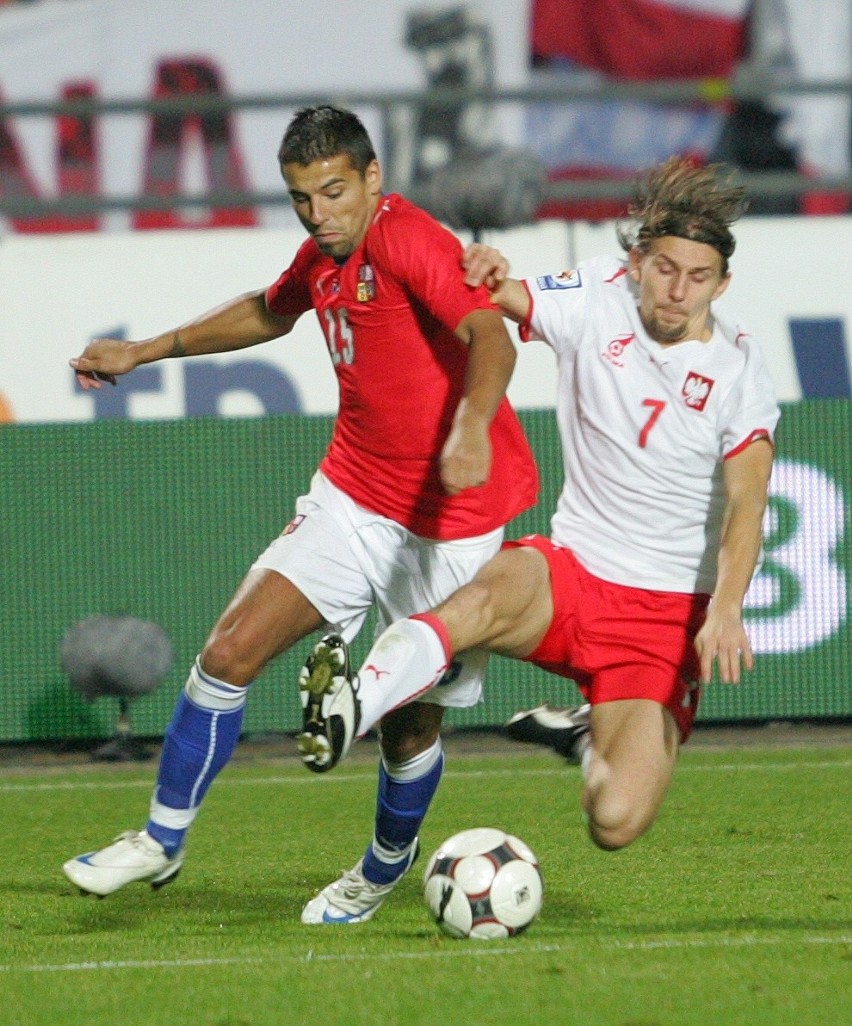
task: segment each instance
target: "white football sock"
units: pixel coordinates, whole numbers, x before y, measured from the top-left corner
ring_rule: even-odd
[[[382,633],[367,655],[358,673],[359,683],[358,697],[361,704],[361,718],[358,737],[362,736],[389,711],[411,701],[428,690],[439,681],[448,668],[448,660],[442,639],[432,627],[421,619],[404,619],[393,624]]]

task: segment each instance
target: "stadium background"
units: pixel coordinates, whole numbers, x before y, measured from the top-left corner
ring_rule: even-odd
[[[0,666],[0,740],[24,740],[109,736],[115,723],[116,700],[104,697],[88,705],[71,689],[59,663],[59,646],[68,627],[91,615],[134,615],[166,626],[178,656],[173,673],[154,695],[138,700],[132,713],[137,734],[161,734],[196,648],[252,559],[282,527],[325,447],[331,418],[281,415],[254,419],[199,418],[175,422],[115,421],[85,425],[7,426],[0,455],[0,494],[5,582],[0,627],[4,640]],[[826,512],[825,477],[848,495],[852,489],[852,440],[849,402],[824,400],[785,405],[778,443],[779,460],[793,467],[792,493],[773,495],[763,580],[769,603],[751,611],[758,665],[744,686],[708,688],[700,717],[705,721],[828,718],[848,717],[852,692],[849,653],[852,648],[845,584],[852,574],[852,554],[847,543],[835,546],[830,526],[818,522]],[[486,703],[474,710],[452,712],[453,724],[466,726],[499,723],[516,708],[548,697],[573,697],[573,687],[528,666],[496,658],[491,661]],[[305,653],[299,645],[265,672],[247,708],[245,732],[291,731],[298,726],[297,674]],[[561,462],[552,412],[524,411],[521,415],[540,464],[543,483],[541,504],[514,523],[511,532],[545,531],[561,481]],[[365,628],[356,650],[361,653],[370,631]]]
[[[498,89],[557,79],[570,88],[592,71],[607,83],[677,79],[723,82],[731,77],[746,45],[748,3],[743,0],[612,1],[568,40],[549,31],[554,4],[498,0],[493,37],[483,37],[477,4],[458,5],[442,23],[419,3],[373,3],[366,23],[388,56],[379,64],[361,60],[351,39],[367,30],[343,4],[337,28],[350,43],[337,63],[274,60],[276,52],[307,53],[311,25],[297,4],[221,4],[219,17],[200,26],[187,7],[153,1],[142,10],[123,0],[69,0],[64,4],[33,4],[0,11],[0,214],[6,234],[0,249],[0,419],[20,421],[0,426],[0,552],[0,742],[100,737],[112,734],[116,709],[111,698],[86,705],[71,688],[59,662],[59,645],[68,628],[92,614],[126,614],[153,619],[167,629],[176,650],[175,667],[157,693],[133,704],[134,731],[149,736],[161,735],[191,658],[251,559],[285,523],[327,441],[335,397],[330,372],[313,372],[323,355],[320,332],[306,327],[290,364],[266,363],[280,389],[275,400],[235,361],[223,360],[193,403],[185,378],[141,379],[132,399],[95,400],[76,394],[67,361],[93,334],[122,331],[132,338],[180,321],[229,295],[272,279],[292,252],[289,211],[269,198],[282,191],[272,155],[289,112],[287,95],[308,90],[423,89],[426,50],[441,46],[440,33],[462,28],[447,68],[490,71]],[[784,406],[767,528],[767,562],[749,597],[759,666],[743,688],[710,688],[700,714],[704,722],[852,717],[848,592],[852,568],[848,537],[852,435],[850,295],[840,273],[849,263],[848,191],[798,186],[787,195],[757,191],[756,209],[783,216],[744,222],[735,282],[746,281],[735,301],[763,342]],[[633,169],[677,149],[700,158],[740,156],[744,172],[792,170],[834,182],[849,170],[849,98],[776,99],[745,120],[745,134],[769,127],[763,165],[744,156],[742,102],[642,102],[610,96],[590,106],[552,101],[480,112],[481,144],[536,147],[551,183],[623,178]],[[216,87],[235,96],[273,90],[281,96],[277,109],[242,111],[224,120],[225,151],[210,150],[213,122],[189,113],[170,142],[144,110],[100,119],[24,110],[27,100],[49,105],[74,96],[161,99],[175,69],[220,69]],[[561,481],[547,358],[525,352],[514,397],[542,465],[541,505],[512,525],[511,532],[544,531]],[[442,135],[442,118],[411,120],[394,135],[379,108],[364,101],[364,115],[400,185],[416,190],[430,153],[471,141]],[[462,727],[497,723],[521,704],[573,694],[570,686],[519,664],[493,659],[486,704],[453,717]],[[521,233],[522,274],[558,270],[594,245],[613,246],[611,224],[565,231],[563,221],[544,220]],[[295,677],[304,655],[299,648],[270,667],[248,705],[246,732],[291,731],[298,723]],[[666,16],[642,69],[625,66],[625,47],[595,48],[595,31],[623,41],[650,7]],[[623,208],[623,199],[566,200],[564,191],[539,209],[540,218],[606,217]],[[816,47],[803,29],[793,56],[804,79],[818,75],[808,58],[820,54],[822,77],[850,75],[830,59],[837,45]],[[222,273],[179,261],[188,239],[225,225],[226,235],[206,234]],[[242,205],[203,205],[203,194],[224,184],[203,174],[226,166],[244,193]],[[193,199],[196,208],[136,209],[120,197]],[[678,46],[699,18],[706,43],[690,62]],[[239,29],[248,18],[271,27],[248,48]],[[50,204],[56,196],[91,201],[78,216]],[[244,253],[251,246],[275,259],[251,266]],[[173,176],[164,182],[150,175],[164,156]],[[429,139],[406,164],[402,143]],[[192,75],[181,80],[190,93],[199,91]],[[626,118],[633,146],[623,146]]]

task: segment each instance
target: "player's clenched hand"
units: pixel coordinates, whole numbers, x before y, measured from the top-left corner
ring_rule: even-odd
[[[705,684],[711,682],[714,659],[718,666],[720,680],[724,683],[739,684],[742,665],[749,671],[753,668],[754,662],[752,650],[739,614],[714,609],[711,603],[706,620],[696,637],[695,644],[700,663],[701,682]]]
[[[507,278],[509,270],[509,263],[499,250],[481,243],[472,243],[465,249],[462,259],[462,265],[465,271],[464,280],[466,284],[473,286],[485,285],[490,291],[494,291]]]
[[[440,471],[442,483],[448,494],[454,495],[467,488],[483,485],[488,480],[491,466],[491,448],[487,424],[469,421],[455,423],[443,448],[440,459]]]
[[[103,381],[116,385],[116,376],[130,372],[138,364],[134,356],[132,343],[117,339],[96,339],[89,343],[80,356],[69,361],[70,366],[75,370],[78,382],[84,390],[100,388]]]

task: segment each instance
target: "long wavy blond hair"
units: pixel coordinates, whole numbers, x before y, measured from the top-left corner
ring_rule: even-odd
[[[722,255],[723,273],[727,273],[729,259],[735,248],[735,240],[730,227],[743,213],[747,205],[744,189],[733,182],[733,171],[720,163],[698,167],[683,157],[675,156],[645,172],[637,181],[633,200],[628,212],[629,224],[617,227],[618,240],[626,251],[636,247],[645,252],[653,239],[665,236],[674,236],[709,244]]]

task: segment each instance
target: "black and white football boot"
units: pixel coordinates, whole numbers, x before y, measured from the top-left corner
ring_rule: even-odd
[[[532,709],[518,711],[504,724],[503,731],[514,740],[548,746],[572,764],[579,764],[589,740],[591,706],[587,704],[573,708],[559,708],[545,703]]]
[[[297,736],[297,746],[303,762],[313,772],[325,772],[333,768],[347,753],[356,735],[360,720],[360,704],[357,697],[358,676],[352,674],[347,643],[338,634],[327,634],[316,644],[300,672],[299,686],[303,712],[302,732]]]

